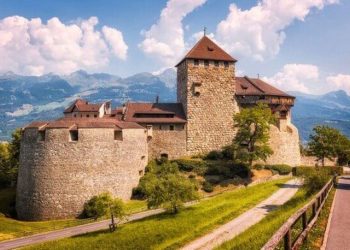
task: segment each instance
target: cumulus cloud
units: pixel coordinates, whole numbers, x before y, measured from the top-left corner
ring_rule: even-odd
[[[342,74],[337,74],[339,75],[331,76],[327,77],[327,83],[332,86],[332,88],[342,89],[345,90],[350,96],[350,75]]]
[[[323,9],[325,5],[337,3],[337,0],[262,0],[255,6],[247,10],[240,10],[235,4],[231,4],[229,8],[229,13],[227,17],[218,24],[216,32],[216,39],[230,52],[238,55],[251,57],[256,60],[261,61],[268,57],[278,54],[281,45],[284,41],[286,37],[284,30],[296,20],[304,21],[305,17],[309,14],[312,9]]]
[[[171,66],[183,56],[186,47],[184,39],[184,29],[182,21],[185,17],[195,9],[204,4],[207,0],[169,0],[165,8],[161,12],[160,17],[156,24],[153,24],[148,31],[143,31],[144,39],[139,45],[139,46],[144,53],[153,57],[159,60],[165,64],[165,66]]]
[[[121,32],[114,28],[103,26],[101,31],[96,29],[98,22],[97,16],[71,24],[64,24],[56,17],[49,19],[45,25],[40,18],[27,19],[20,16],[11,16],[0,20],[0,72],[11,71],[22,74],[37,75],[52,72],[60,74],[66,74],[79,69],[100,69],[107,65],[110,59],[114,57],[125,60],[128,47],[125,43]]]
[[[30,104],[24,104],[19,108],[17,109],[13,112],[6,112],[6,115],[13,117],[16,117],[23,116],[27,115],[33,111],[33,106]]]
[[[282,70],[271,77],[264,77],[263,80],[271,83],[277,87],[282,89],[286,91],[298,91],[308,93],[311,91],[307,85],[311,84],[315,81],[319,79],[319,70],[317,66],[309,64],[285,64]]]

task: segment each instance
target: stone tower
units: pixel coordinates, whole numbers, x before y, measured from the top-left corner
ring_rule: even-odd
[[[235,133],[233,127],[233,114],[239,110],[235,98],[235,62],[237,61],[207,37],[205,35],[187,54],[177,65],[177,101],[182,103],[187,119],[187,151],[189,155],[198,154],[220,149],[224,146],[232,143]]]

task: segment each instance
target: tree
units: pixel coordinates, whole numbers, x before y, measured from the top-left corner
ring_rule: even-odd
[[[111,216],[111,231],[114,231],[116,223],[115,222],[115,218],[122,219],[125,215],[125,213],[124,204],[122,200],[117,198],[113,198],[110,193],[106,192],[97,196],[93,196],[84,206],[84,212],[87,217],[91,217],[95,219],[96,220],[99,218],[110,214]]]
[[[344,139],[342,134],[337,129],[324,125],[320,125],[313,128],[313,134],[310,135],[310,139],[308,145],[310,155],[315,156],[317,160],[321,160],[323,167],[325,164],[325,159],[334,160],[341,151],[341,144]]]
[[[350,162],[350,141],[346,136],[342,134],[339,139],[339,142],[336,148],[337,162],[337,164],[341,166],[348,165]]]
[[[8,143],[0,143],[0,187],[4,187],[8,186],[11,182],[8,177],[8,176],[9,156]]]
[[[267,105],[262,103],[258,103],[255,107],[249,108],[244,108],[238,113],[234,115],[234,126],[238,129],[236,137],[233,144],[234,154],[234,159],[247,163],[252,166],[252,162],[260,159],[266,161],[267,157],[273,153],[273,152],[268,143],[269,139],[269,135],[270,125],[275,123],[276,119]]]
[[[184,203],[188,201],[198,199],[197,188],[195,184],[187,178],[180,174],[178,167],[176,163],[165,162],[160,165],[153,164],[148,168],[146,173],[144,177],[140,180],[140,186],[141,190],[145,193],[147,199],[147,203],[149,208],[155,208],[162,207],[169,211],[173,213],[177,213]]]

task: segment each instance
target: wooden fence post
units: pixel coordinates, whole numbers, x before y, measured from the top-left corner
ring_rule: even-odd
[[[291,229],[290,227],[284,237],[284,249],[287,250],[291,250],[292,245],[291,242]]]

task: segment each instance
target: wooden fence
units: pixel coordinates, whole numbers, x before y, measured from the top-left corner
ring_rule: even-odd
[[[284,250],[296,250],[300,248],[307,235],[315,223],[321,211],[327,197],[334,184],[335,179],[333,179],[328,182],[316,196],[307,204],[290,217],[263,247],[261,250],[272,250],[279,246],[283,238],[284,241]],[[301,220],[302,225],[299,230],[295,225]],[[297,235],[293,237],[294,234],[297,233]]]

